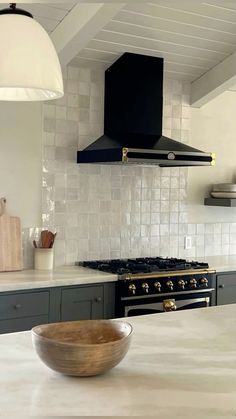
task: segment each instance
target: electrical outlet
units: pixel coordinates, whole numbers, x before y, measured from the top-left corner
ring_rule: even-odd
[[[184,248],[187,249],[191,249],[192,245],[192,243],[191,236],[185,236],[184,239]]]

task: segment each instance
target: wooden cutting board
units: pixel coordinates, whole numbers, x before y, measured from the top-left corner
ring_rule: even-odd
[[[22,255],[21,232],[21,227],[20,218],[11,216],[5,213],[5,205],[6,201],[2,198],[0,201],[0,219],[0,272],[15,271],[22,270]]]

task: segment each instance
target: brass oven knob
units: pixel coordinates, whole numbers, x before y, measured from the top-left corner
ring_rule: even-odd
[[[134,294],[135,294],[136,288],[136,287],[134,284],[130,284],[129,286],[129,290]]]
[[[169,280],[168,280],[166,284],[169,289],[170,287],[170,290],[173,290],[173,282]]]
[[[166,312],[174,311],[178,308],[177,307],[175,303],[175,300],[174,299],[170,299],[168,300],[164,300],[163,303],[163,310]]]
[[[149,291],[149,287],[148,283],[144,283],[143,282],[142,287],[146,292],[147,294]]]
[[[157,290],[159,293],[161,289],[161,283],[160,282],[156,282],[155,281],[154,286]]]
[[[185,286],[185,281],[183,280],[179,280],[178,282],[179,288],[180,286],[183,290]]]
[[[196,288],[197,286],[197,280],[194,278],[190,280],[190,285],[192,288]]]
[[[201,284],[207,286],[208,284],[208,279],[204,277],[205,278],[203,278],[200,280]]]

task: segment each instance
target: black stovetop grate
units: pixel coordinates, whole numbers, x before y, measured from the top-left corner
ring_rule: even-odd
[[[184,260],[186,259],[171,258],[152,257],[148,258],[140,258],[124,259],[106,260],[90,261],[80,262],[79,265],[93,269],[116,274],[120,275],[125,274],[145,273],[156,272],[161,272],[185,270],[194,269],[205,269],[209,268],[208,263],[203,262],[189,261]]]

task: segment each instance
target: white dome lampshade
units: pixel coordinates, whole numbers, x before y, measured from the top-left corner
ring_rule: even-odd
[[[34,20],[31,14],[23,10],[16,8],[14,2],[9,9],[0,10],[0,101],[40,101],[56,99],[63,96],[63,82],[60,64],[55,48],[48,34],[38,22]]]

